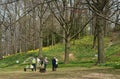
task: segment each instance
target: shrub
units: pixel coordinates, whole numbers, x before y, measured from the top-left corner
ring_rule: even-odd
[[[115,62],[115,65],[113,67],[116,69],[120,69],[120,62]]]

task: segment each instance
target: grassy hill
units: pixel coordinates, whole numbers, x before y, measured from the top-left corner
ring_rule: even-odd
[[[97,59],[96,54],[97,54],[97,50],[96,50],[97,48],[92,49],[93,37],[91,36],[86,36],[78,40],[72,41],[71,40],[70,57],[70,63],[66,65],[64,63],[63,65],[64,57],[64,45],[60,44],[56,44],[55,46],[44,47],[43,50],[43,56],[46,57],[47,55],[49,62],[48,67],[51,67],[51,58],[55,56],[59,59],[59,67],[80,67],[78,66],[86,67],[90,67],[94,65],[96,63]],[[10,68],[17,69],[24,68],[22,67],[26,64],[22,63],[28,58],[33,56],[37,56],[38,54],[38,49],[34,50],[31,50],[27,52],[20,53],[13,55],[7,56],[3,59],[0,60],[0,68]],[[105,49],[106,59],[106,63],[99,65],[102,66],[108,66],[116,68],[120,68],[120,42],[114,42],[110,47],[109,44],[109,40],[110,42],[109,38],[106,38],[104,39],[105,43]],[[17,59],[19,62],[20,63],[16,63]]]

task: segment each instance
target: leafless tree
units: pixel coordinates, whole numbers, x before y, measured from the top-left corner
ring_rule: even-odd
[[[105,1],[101,0],[86,0],[87,3],[92,12],[96,15],[93,16],[95,16],[96,24],[95,23],[95,28],[96,32],[95,30],[95,36],[98,40],[97,44],[98,42],[98,59],[97,63],[99,64],[100,63],[104,63],[105,61],[104,45],[104,41],[103,40],[104,36],[104,32],[106,32],[105,28],[106,30],[106,25],[105,27],[106,23],[104,22],[110,21],[114,23],[118,23],[116,22],[113,20],[113,21],[110,19],[111,17],[108,17],[111,15],[108,16],[107,10],[108,12],[111,10],[109,10],[111,7],[115,7],[115,5],[113,6],[113,2],[110,6],[111,0],[103,0]],[[112,13],[112,15],[113,17],[114,13]]]
[[[85,27],[91,20],[92,18],[85,23],[81,28],[82,29],[79,29],[75,32],[77,33],[72,34],[72,28],[74,27],[73,22],[74,24],[74,17],[75,13],[74,15],[75,12],[73,11],[75,8],[75,4],[78,3],[80,2],[78,1],[75,3],[74,4],[73,0],[64,0],[58,1],[60,0],[56,0],[52,1],[52,2],[48,4],[49,8],[56,19],[57,19],[61,26],[64,34],[63,35],[59,35],[64,38],[65,42],[65,57],[64,62],[67,63],[69,62],[69,58],[70,48],[70,40],[72,39],[82,31]]]

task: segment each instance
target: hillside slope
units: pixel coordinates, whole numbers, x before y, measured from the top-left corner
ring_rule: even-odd
[[[55,46],[44,47],[43,50],[43,56],[46,57],[47,55],[49,62],[48,67],[52,66],[51,65],[51,58],[55,56],[59,59],[59,63],[60,65],[59,67],[71,66],[75,67],[73,66],[81,66],[88,67],[92,66],[96,63],[97,59],[97,47],[94,49],[92,49],[92,43],[93,37],[89,36],[86,36],[78,40],[72,41],[71,40],[70,57],[70,63],[66,65],[64,63],[63,65],[64,57],[64,45],[60,44],[56,44]],[[26,59],[30,57],[37,56],[38,54],[38,49],[34,50],[32,50],[27,52],[15,54],[15,55],[6,56],[5,58],[0,60],[0,68],[24,68],[22,67],[26,64],[23,63]],[[115,67],[119,65],[120,63],[120,42],[114,43],[113,44],[109,46],[109,38],[105,38],[105,49],[106,59],[106,63],[101,65],[104,66],[108,66]],[[15,62],[18,61],[20,62]]]

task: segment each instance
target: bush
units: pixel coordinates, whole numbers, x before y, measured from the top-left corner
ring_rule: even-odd
[[[115,62],[114,68],[116,69],[120,69],[120,63],[119,62]]]

